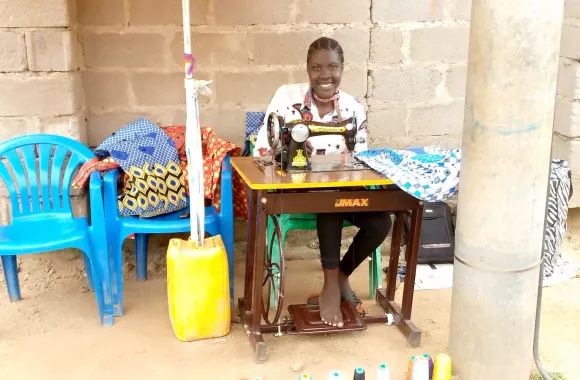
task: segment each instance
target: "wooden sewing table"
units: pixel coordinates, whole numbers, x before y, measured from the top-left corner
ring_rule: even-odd
[[[238,300],[238,313],[249,337],[256,362],[267,360],[266,343],[262,334],[267,333],[290,334],[331,333],[366,329],[366,323],[387,323],[389,314],[393,316],[392,321],[404,335],[410,346],[419,347],[422,332],[411,322],[411,315],[423,206],[422,202],[397,187],[388,189],[384,186],[371,190],[364,188],[375,185],[392,185],[393,181],[365,166],[353,167],[351,155],[312,156],[313,171],[299,174],[283,172],[277,166],[260,164],[261,160],[253,157],[231,157],[231,164],[245,182],[249,208],[244,296]],[[287,308],[293,318],[280,318],[283,299],[284,256],[279,237],[280,229],[274,216],[282,214],[345,212],[359,212],[364,211],[390,211],[395,213],[386,289],[377,289],[376,300],[387,314],[358,316],[352,304],[343,302],[342,306],[344,322],[343,329],[321,323],[317,305],[291,305]],[[274,318],[269,317],[270,308],[269,295],[263,296],[263,289],[273,271],[272,248],[267,253],[267,238],[271,247],[274,240],[267,236],[267,217],[272,218],[278,238],[280,253],[280,262],[277,268],[280,274],[281,294]],[[411,215],[411,224],[408,238],[406,270],[402,302],[401,307],[394,301],[403,225],[403,214]]]

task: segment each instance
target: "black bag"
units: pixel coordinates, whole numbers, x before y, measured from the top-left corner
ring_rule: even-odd
[[[455,232],[453,223],[451,210],[448,204],[442,202],[424,203],[418,255],[418,264],[438,264],[453,263],[454,259],[455,237]],[[408,238],[409,236],[411,218],[405,214],[404,219],[404,226]]]

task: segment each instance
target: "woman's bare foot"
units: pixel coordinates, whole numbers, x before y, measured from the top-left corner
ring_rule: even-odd
[[[319,305],[321,318],[324,323],[330,325],[341,328],[343,327],[343,319],[340,307],[341,299],[341,290],[339,284],[338,268],[333,270],[324,270],[324,283],[323,288],[319,296]]]
[[[351,289],[349,281],[349,277],[346,275],[339,269],[338,278],[338,280],[341,296],[342,299],[353,303],[355,302],[352,289]]]

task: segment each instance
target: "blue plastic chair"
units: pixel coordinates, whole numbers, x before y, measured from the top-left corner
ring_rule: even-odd
[[[20,301],[21,297],[17,268],[16,255],[40,253],[68,248],[75,248],[82,251],[87,274],[89,289],[95,290],[101,325],[109,326],[113,324],[113,315],[111,293],[111,281],[108,262],[102,193],[101,175],[97,172],[91,174],[89,187],[90,205],[90,225],[86,217],[74,217],[71,205],[70,194],[71,183],[77,167],[94,157],[90,149],[78,142],[65,137],[43,134],[20,136],[0,144],[0,156],[3,160],[0,166],[0,178],[4,181],[9,193],[11,205],[11,225],[0,227],[0,252],[9,295],[11,301]]]
[[[190,232],[190,216],[182,217],[185,212],[189,212],[189,208],[150,218],[141,218],[137,216],[120,216],[117,204],[117,182],[122,172],[119,168],[106,173],[104,177],[104,199],[109,257],[111,269],[113,302],[113,312],[116,317],[124,315],[123,300],[122,250],[122,242],[131,234],[135,234],[136,276],[138,280],[147,280],[147,262],[148,234],[162,234],[186,232]],[[210,236],[221,235],[228,257],[230,292],[231,305],[234,305],[234,227],[232,181],[232,170],[229,153],[222,163],[221,172],[221,209],[219,214],[214,206],[205,207],[205,229]]]

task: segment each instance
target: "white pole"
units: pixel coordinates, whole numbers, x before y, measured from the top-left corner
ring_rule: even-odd
[[[190,204],[191,240],[197,240],[203,247],[204,235],[204,210],[205,212],[204,195],[203,162],[201,144],[201,136],[199,116],[199,110],[197,98],[197,91],[195,87],[195,82],[193,78],[194,60],[192,55],[191,38],[190,5],[189,0],[182,0],[183,18],[184,51],[185,71],[186,109],[186,149],[188,164],[188,173]]]
[[[538,283],[542,249],[546,199],[548,186],[560,42],[563,18],[563,0],[473,0],[471,20],[459,199],[458,206],[449,349],[455,375],[467,380],[528,380],[530,375]]]

